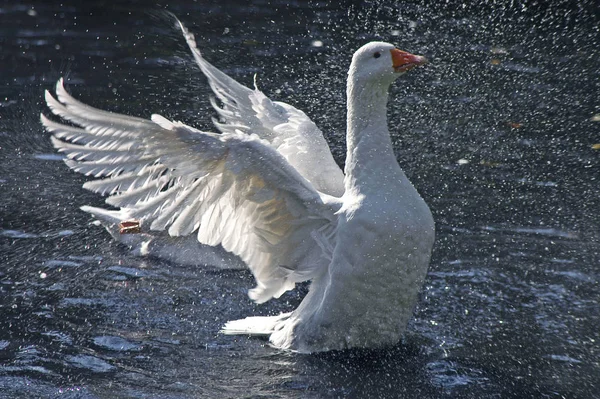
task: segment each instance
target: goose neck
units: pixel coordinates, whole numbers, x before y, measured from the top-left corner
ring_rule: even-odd
[[[346,180],[345,184],[347,189],[362,183],[367,184],[368,180],[374,169],[385,174],[385,168],[379,168],[375,165],[382,163],[387,164],[387,168],[397,164],[394,154],[387,124],[387,110],[388,90],[389,84],[371,84],[357,80],[349,79],[347,94],[348,113],[347,118],[347,154],[345,170]]]

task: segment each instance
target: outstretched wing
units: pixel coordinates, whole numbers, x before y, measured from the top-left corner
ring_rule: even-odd
[[[335,162],[322,133],[305,113],[285,103],[272,101],[256,88],[251,90],[240,84],[205,60],[198,49],[193,35],[178,21],[187,42],[199,67],[206,76],[213,91],[221,103],[221,107],[213,99],[212,104],[220,117],[220,121],[214,121],[216,127],[225,134],[239,131],[249,134],[256,134],[267,142],[288,160],[290,164],[319,191],[340,198],[344,192],[344,174]]]
[[[220,134],[206,133],[177,122],[173,122],[154,114],[151,121],[98,110],[75,100],[65,91],[61,78],[56,87],[58,101],[47,91],[46,100],[53,113],[81,127],[69,126],[54,122],[42,115],[42,124],[52,133],[54,146],[67,155],[66,164],[76,171],[99,179],[85,183],[84,188],[110,196],[105,200],[108,204],[125,209],[127,214],[140,220],[142,229],[165,230],[172,236],[183,236],[195,233],[202,244],[221,245],[244,260],[255,276],[258,286],[249,292],[252,299],[262,302],[293,288],[295,282],[310,279],[324,264],[322,234],[336,224],[333,215],[338,203],[328,196],[321,194],[287,162],[285,158],[259,137],[235,131]]]

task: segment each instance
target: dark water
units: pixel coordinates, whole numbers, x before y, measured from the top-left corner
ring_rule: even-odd
[[[0,10],[0,398],[50,398],[600,398],[599,181],[600,138],[599,11],[594,2],[496,2],[492,5],[371,2],[320,3],[314,2],[171,1],[168,6],[146,2],[71,1],[59,2],[3,1]],[[43,93],[61,76],[67,76],[69,91],[97,107],[146,117],[155,112],[208,130],[210,124],[207,83],[195,68],[177,30],[161,9],[176,13],[195,34],[208,60],[248,85],[256,72],[265,93],[301,108],[322,127],[340,164],[344,154],[345,75],[353,50],[371,39],[382,39],[430,58],[431,64],[404,77],[393,87],[389,116],[398,158],[434,212],[438,233],[434,255],[421,300],[404,342],[393,348],[309,356],[278,352],[261,340],[217,335],[223,322],[253,314],[274,314],[297,306],[303,289],[261,306],[251,304],[245,293],[254,284],[249,273],[177,265],[157,260],[132,257],[77,208],[82,204],[101,205],[102,200],[80,188],[85,178],[69,171],[55,154],[39,122]]]

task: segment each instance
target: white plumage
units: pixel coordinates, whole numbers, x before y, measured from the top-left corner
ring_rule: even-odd
[[[97,110],[76,100],[66,92],[61,79],[56,86],[56,99],[47,91],[45,100],[53,113],[80,127],[73,127],[51,121],[42,115],[42,123],[52,134],[53,145],[66,155],[66,164],[76,171],[97,178],[84,184],[84,188],[107,196],[106,202],[119,210],[82,207],[99,218],[115,238],[136,246],[141,254],[149,252],[181,260],[182,254],[172,255],[179,242],[189,248],[192,236],[199,242],[185,259],[201,263],[210,246],[221,246],[229,253],[212,252],[213,258],[220,258],[229,266],[238,266],[230,253],[237,255],[251,270],[258,285],[248,293],[259,304],[294,288],[295,283],[311,279],[311,289],[297,310],[274,317],[252,317],[227,323],[222,331],[229,334],[268,335],[273,346],[304,352],[396,344],[406,326],[428,266],[434,233],[433,221],[428,208],[399,167],[393,153],[386,120],[387,91],[390,84],[405,71],[425,62],[422,57],[411,55],[382,42],[368,43],[355,53],[348,76],[348,151],[345,174],[337,166],[319,128],[301,111],[282,102],[273,102],[257,89],[249,90],[207,62],[197,48],[193,35],[180,25],[190,49],[220,103],[212,102],[220,118],[214,122],[221,134],[208,133],[155,114],[148,120]],[[142,233],[119,236],[115,226],[126,219],[139,219]]]

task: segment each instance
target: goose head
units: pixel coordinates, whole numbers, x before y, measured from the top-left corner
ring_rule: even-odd
[[[365,83],[389,85],[402,74],[415,67],[425,64],[427,61],[425,57],[413,54],[397,49],[394,45],[383,42],[370,42],[356,51],[353,56],[349,72],[350,77],[356,81],[364,81]]]

